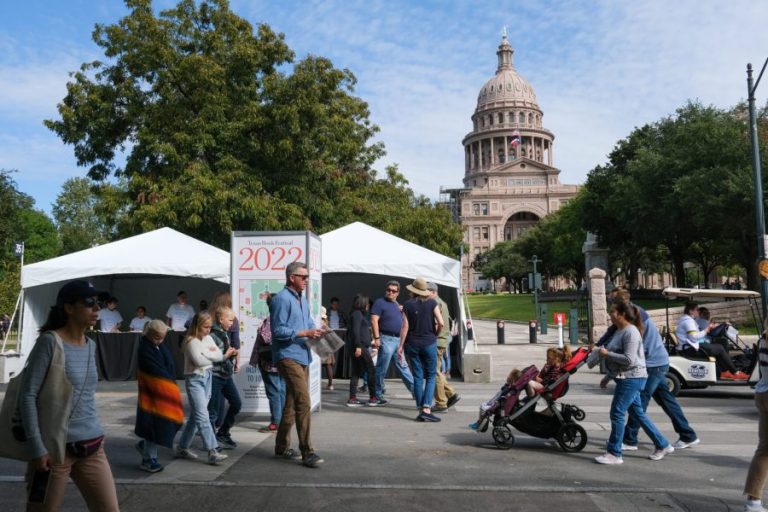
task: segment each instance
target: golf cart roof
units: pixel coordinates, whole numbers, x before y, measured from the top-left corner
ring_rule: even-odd
[[[748,299],[761,297],[758,292],[747,290],[704,289],[676,288],[670,287],[664,289],[662,293],[666,297],[689,298],[709,298]]]

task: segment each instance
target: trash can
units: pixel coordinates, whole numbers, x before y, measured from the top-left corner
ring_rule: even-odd
[[[504,325],[504,321],[500,320],[498,321],[497,322],[497,344],[505,344],[504,333],[505,326]]]
[[[529,323],[529,343],[533,344],[537,343],[537,325],[536,320],[530,320]]]

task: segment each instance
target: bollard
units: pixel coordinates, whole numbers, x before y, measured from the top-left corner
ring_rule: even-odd
[[[558,348],[562,348],[564,347],[563,326],[562,320],[562,316],[558,315],[557,319],[558,337]]]
[[[497,344],[505,344],[504,333],[504,321],[500,320],[498,321],[497,322]]]
[[[579,342],[578,337],[579,333],[578,316],[578,308],[570,308],[569,329],[569,337],[571,345],[577,345]]]
[[[529,323],[529,343],[533,344],[537,343],[537,328],[536,321],[534,320],[530,320]]]
[[[540,304],[540,317],[541,315],[540,324],[540,334],[545,335],[547,334],[547,330],[548,324],[547,326],[548,316],[548,309],[546,304]]]

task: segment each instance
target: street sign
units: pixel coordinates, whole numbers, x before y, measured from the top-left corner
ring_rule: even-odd
[[[566,313],[564,312],[553,312],[553,323],[556,325],[565,325],[566,323]]]
[[[528,284],[529,290],[540,290],[542,286],[542,278],[541,273],[528,273]]]

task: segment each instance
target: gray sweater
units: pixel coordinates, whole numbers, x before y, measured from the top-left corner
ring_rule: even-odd
[[[606,348],[609,352],[606,358],[606,364],[608,372],[616,378],[620,379],[625,378],[643,378],[647,377],[646,365],[641,334],[635,326],[630,324],[623,329],[617,330],[613,337]]]
[[[83,347],[64,342],[65,370],[68,379],[73,386],[72,397],[73,408],[69,422],[67,442],[73,442],[94,439],[104,434],[96,409],[95,394],[98,376],[95,360],[95,342],[89,339]],[[39,337],[29,356],[22,383],[20,408],[26,436],[32,443],[34,456],[39,457],[49,452],[42,441],[39,427],[37,398],[47,373],[53,354],[55,338],[49,331]]]

